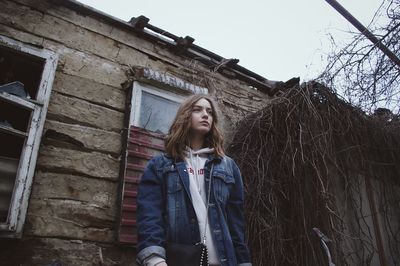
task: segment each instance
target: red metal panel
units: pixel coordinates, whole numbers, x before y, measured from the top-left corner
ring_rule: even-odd
[[[164,151],[164,135],[147,131],[141,128],[135,127],[131,127],[129,137],[127,150],[128,152],[123,184],[123,191],[121,207],[122,208],[119,229],[119,234],[118,238],[119,242],[124,244],[135,245],[137,244],[136,225],[136,214],[137,206],[136,204],[137,190],[139,182],[147,161],[155,155],[163,151]]]

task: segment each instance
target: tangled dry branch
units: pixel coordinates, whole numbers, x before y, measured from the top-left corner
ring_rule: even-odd
[[[324,71],[319,78],[320,81],[335,89],[355,105],[370,113],[375,109],[379,107],[384,107],[389,109],[398,115],[400,112],[399,106],[400,100],[400,68],[392,61],[376,46],[372,43],[361,33],[352,33],[352,39],[348,44],[343,47],[336,44],[332,37],[332,43],[335,50],[326,56],[328,63]],[[400,0],[382,0],[382,4],[376,13],[370,25],[369,30],[390,50],[399,57],[400,55]]]
[[[393,224],[392,217],[400,218],[400,212],[394,206],[400,202],[398,194],[400,167],[400,147],[399,122],[396,117],[368,116],[337,97],[335,93],[318,83],[311,82],[292,89],[272,100],[268,106],[244,119],[240,124],[228,151],[238,163],[244,177],[249,239],[253,254],[255,265],[327,265],[327,260],[318,238],[314,235],[312,228],[317,227],[332,240],[329,247],[336,265],[369,265],[374,258],[374,237],[363,214],[365,201],[361,197],[363,177],[378,179],[387,193],[379,199],[379,204],[386,207],[384,215],[391,246],[390,256],[400,258],[400,224]]]

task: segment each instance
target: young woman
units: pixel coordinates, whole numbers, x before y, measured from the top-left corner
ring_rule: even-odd
[[[239,265],[244,266],[251,265],[249,251],[245,241],[243,209],[244,196],[242,179],[238,167],[232,159],[224,155],[223,146],[223,139],[218,127],[218,120],[214,103],[208,95],[194,95],[187,99],[180,107],[170,129],[165,142],[166,153],[155,157],[150,160],[141,179],[137,200],[138,210],[138,249],[137,260],[140,265],[151,266],[167,266],[165,247],[168,242],[187,244],[195,244],[200,242],[205,238],[210,265],[233,266]]]

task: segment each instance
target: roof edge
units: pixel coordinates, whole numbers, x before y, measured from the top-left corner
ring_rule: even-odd
[[[50,0],[50,1],[67,7],[84,14],[100,18],[114,25],[131,31],[137,34],[141,35],[145,38],[166,44],[175,54],[181,54],[202,62],[208,66],[215,72],[219,72],[223,75],[232,77],[232,73],[238,79],[246,82],[257,89],[271,96],[275,94],[282,86],[283,82],[279,81],[271,81],[256,73],[242,66],[238,65],[239,59],[227,59],[223,57],[197,45],[193,44],[194,39],[190,36],[182,37],[177,36],[148,23],[149,19],[143,16],[136,17],[132,18],[130,22],[127,22],[75,0]],[[230,75],[226,72],[231,72]]]

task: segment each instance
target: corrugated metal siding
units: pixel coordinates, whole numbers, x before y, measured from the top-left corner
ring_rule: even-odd
[[[121,243],[134,245],[137,243],[136,224],[136,209],[137,211],[136,201],[138,185],[142,174],[146,164],[150,158],[164,150],[164,135],[147,131],[141,128],[132,126],[130,129],[128,145],[128,153],[124,179],[122,201],[122,208],[119,232],[119,242]]]

